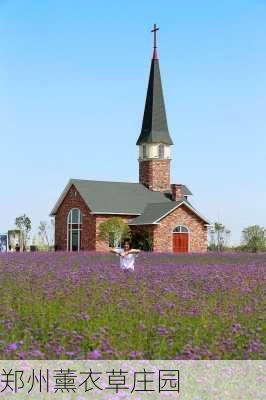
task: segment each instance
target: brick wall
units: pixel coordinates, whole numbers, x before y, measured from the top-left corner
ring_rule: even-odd
[[[139,160],[139,182],[143,184],[148,188],[154,191],[165,191],[170,190],[170,160],[165,159],[163,160]]]
[[[74,186],[72,185],[58,209],[55,219],[55,244],[59,250],[67,250],[67,218],[69,211],[73,208],[80,208],[82,215],[81,243],[80,250],[109,250],[108,243],[102,242],[99,238],[99,224],[114,215],[91,215],[88,207]],[[203,252],[207,250],[207,228],[202,220],[198,217],[190,210],[186,206],[182,205],[172,212],[172,213],[161,220],[159,225],[150,225],[138,227],[131,226],[132,232],[147,232],[153,235],[153,247],[154,251],[172,251],[172,231],[178,225],[183,225],[190,229],[190,252]],[[126,223],[132,220],[132,216],[122,215],[121,217]]]
[[[116,215],[91,215],[88,207],[74,186],[72,185],[57,211],[55,219],[55,244],[58,250],[67,250],[67,219],[69,211],[73,208],[79,208],[82,214],[82,222],[81,237],[80,250],[95,250],[104,251],[109,250],[109,245],[99,239],[99,224],[104,221]],[[132,219],[132,216],[123,215],[119,216],[126,222]]]
[[[156,225],[154,231],[154,240],[153,247],[154,251],[173,251],[173,242],[172,233],[175,227],[179,225],[185,226],[190,230],[189,237],[189,252],[203,252],[207,251],[207,228],[202,220],[198,217],[190,210],[186,206],[182,205],[160,221],[159,225]]]
[[[183,192],[182,188],[184,187],[180,184],[171,184],[171,190],[172,196],[172,200],[175,201],[184,199]]]
[[[82,220],[81,237],[80,250],[95,250],[95,217],[91,215],[88,207],[78,192],[72,184],[67,194],[59,207],[57,213],[55,217],[55,245],[58,250],[67,250],[67,219],[69,211],[73,208],[79,208],[82,214]]]

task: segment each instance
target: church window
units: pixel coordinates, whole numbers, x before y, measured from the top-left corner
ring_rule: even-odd
[[[177,226],[173,231],[173,233],[186,233],[190,232],[187,230],[189,229],[183,226]]]
[[[161,158],[159,159],[164,158],[164,146],[163,144],[159,144],[158,149],[158,157]]]
[[[81,212],[78,208],[74,208],[69,211],[69,212],[67,220],[67,229],[68,247],[68,251],[79,251],[80,249],[81,230],[82,222],[82,216]]]
[[[144,143],[143,148],[143,158],[147,158],[147,147]]]

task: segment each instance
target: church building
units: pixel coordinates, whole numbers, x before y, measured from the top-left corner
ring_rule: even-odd
[[[174,143],[169,133],[162,87],[156,41],[156,35],[158,28],[154,24],[154,46],[142,125],[141,131],[136,143],[139,150],[139,183],[71,179],[56,203],[50,215],[55,218],[55,245],[57,250],[73,251],[86,250],[108,250],[109,244],[99,239],[99,224],[103,221],[114,216],[119,216],[129,225],[133,235],[140,234],[147,234],[151,239],[153,251],[178,252],[205,252],[207,248],[207,229],[210,222],[195,209],[188,199],[192,194],[184,184],[170,182],[171,147]]]

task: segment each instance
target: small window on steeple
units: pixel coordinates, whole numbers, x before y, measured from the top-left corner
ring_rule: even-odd
[[[145,144],[144,143],[142,150],[143,148],[143,158],[147,158],[147,148]]]
[[[158,156],[160,159],[164,158],[164,146],[163,144],[159,144],[158,149]]]

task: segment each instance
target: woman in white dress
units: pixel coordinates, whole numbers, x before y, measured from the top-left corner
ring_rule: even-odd
[[[111,249],[110,251],[120,256],[120,267],[124,270],[129,270],[134,271],[134,264],[137,254],[139,254],[140,250],[131,248],[131,243],[129,240],[125,240],[123,244],[123,249]]]

